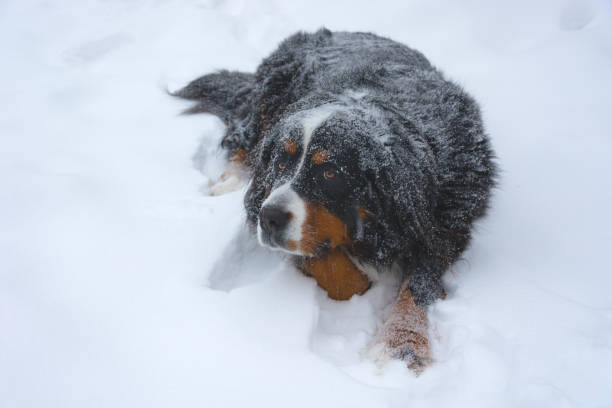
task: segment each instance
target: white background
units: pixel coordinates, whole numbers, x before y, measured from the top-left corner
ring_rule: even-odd
[[[582,1],[443,2],[218,0],[180,1],[33,1],[3,0],[0,11],[0,407],[153,407],[226,407],[230,406],[295,407],[612,407],[612,269],[610,265],[612,189],[612,10],[608,2]],[[222,68],[250,71],[285,37],[300,29],[314,30],[324,25],[333,30],[374,31],[416,48],[478,99],[503,172],[488,218],[478,224],[472,247],[448,275],[449,297],[430,308],[435,364],[418,378],[397,362],[378,367],[362,351],[375,331],[387,294],[382,284],[366,296],[343,303],[329,301],[317,286],[272,254],[253,247],[241,238],[242,192],[207,198],[199,189],[220,171],[221,154],[214,147],[224,131],[220,121],[209,116],[181,117],[176,114],[187,105],[164,94],[203,73]],[[199,172],[190,160],[202,139],[207,162]]]

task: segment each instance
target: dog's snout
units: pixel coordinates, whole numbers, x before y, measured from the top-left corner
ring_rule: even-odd
[[[295,192],[289,183],[285,183],[272,191],[262,204],[261,208],[258,215],[257,234],[259,242],[264,246],[278,250],[282,250],[293,253],[298,253],[296,249],[297,245],[302,239],[302,229],[306,215],[306,204],[302,198]]]
[[[263,207],[260,213],[260,220],[262,228],[268,232],[268,233],[273,234],[282,231],[287,225],[292,216],[291,213],[286,211],[279,207]]]

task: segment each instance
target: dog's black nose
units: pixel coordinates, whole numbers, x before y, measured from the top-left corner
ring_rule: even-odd
[[[260,213],[260,219],[261,225],[264,230],[270,234],[274,234],[280,232],[285,228],[289,221],[292,216],[290,212],[287,212],[282,209],[278,207],[263,207]]]

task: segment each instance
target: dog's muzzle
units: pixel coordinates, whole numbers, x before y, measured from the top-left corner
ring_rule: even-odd
[[[282,207],[276,206],[266,206],[261,209],[259,216],[259,221],[262,232],[262,238],[264,241],[272,246],[283,247],[285,244],[285,231],[287,226],[293,215]]]
[[[257,230],[258,238],[260,243],[265,246],[295,254],[300,254],[299,245],[303,236],[302,232],[305,224],[306,216],[306,203],[291,187],[288,183],[274,190],[264,202],[259,213]]]

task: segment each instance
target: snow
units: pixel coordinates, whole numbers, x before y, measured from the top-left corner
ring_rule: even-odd
[[[609,373],[612,368],[612,278],[608,259],[612,246],[611,130],[612,7],[604,1],[428,2],[283,2],[271,0],[101,1],[90,0],[67,2],[4,0],[0,6],[0,47],[3,56],[0,104],[0,407],[53,406],[149,406],[510,407],[602,407],[612,405]],[[245,238],[242,191],[216,197],[204,196],[199,189],[223,170],[221,154],[215,147],[223,131],[220,120],[204,115],[186,118],[175,115],[187,105],[166,96],[164,87],[175,88],[203,73],[222,68],[250,71],[284,38],[298,29],[314,30],[324,25],[333,30],[374,31],[416,48],[478,99],[503,171],[489,217],[479,223],[473,246],[447,276],[448,298],[430,309],[435,363],[417,378],[397,361],[378,367],[363,351],[387,311],[392,284],[384,280],[364,296],[345,302],[329,301],[317,286],[277,256]]]

